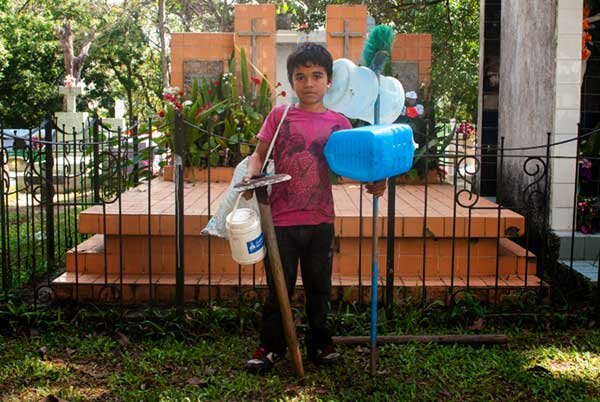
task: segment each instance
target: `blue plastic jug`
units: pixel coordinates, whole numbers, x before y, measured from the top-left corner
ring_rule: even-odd
[[[366,182],[377,181],[404,173],[411,169],[416,145],[414,141],[411,126],[404,124],[390,124],[388,125],[375,125],[337,131],[330,136],[324,150],[325,156],[331,170],[338,175],[360,181]]]

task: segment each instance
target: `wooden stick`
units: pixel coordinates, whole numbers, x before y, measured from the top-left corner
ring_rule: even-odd
[[[432,335],[417,335],[395,336],[377,336],[377,344],[426,343],[457,344],[504,344],[508,343],[508,337],[505,335],[442,335],[438,336]],[[334,344],[344,345],[363,344],[370,344],[370,336],[339,336],[332,338]]]
[[[266,186],[255,189],[261,216],[261,222],[262,228],[266,242],[272,276],[274,281],[274,285],[280,309],[285,337],[293,367],[298,377],[302,378],[304,374],[303,364],[299,346],[296,335],[295,326],[288,295],[287,288],[283,271],[274,228],[272,221],[272,215]]]

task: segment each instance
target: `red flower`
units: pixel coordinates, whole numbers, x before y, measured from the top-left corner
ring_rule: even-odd
[[[281,82],[277,82],[276,87],[275,85],[276,88],[282,86]]]
[[[212,95],[213,94],[213,90],[209,88],[207,91],[209,95]]]
[[[214,82],[213,80],[213,84],[214,86],[218,86],[220,85],[220,81],[216,80]]]
[[[179,96],[184,96],[184,94],[183,90],[179,92]]]
[[[159,118],[164,118],[165,114],[165,111],[164,110],[160,110],[158,113],[158,115],[161,117]]]
[[[280,95],[284,97],[288,96],[287,95],[286,91],[284,90],[285,91],[281,91]]]
[[[416,109],[416,107],[407,107],[406,114],[406,116],[410,118],[414,118],[418,117],[418,113]]]
[[[261,80],[260,79],[255,77],[251,77],[252,82],[256,85],[260,85],[261,84]]]

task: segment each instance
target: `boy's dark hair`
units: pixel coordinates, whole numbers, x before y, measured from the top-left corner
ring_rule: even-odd
[[[302,44],[293,52],[287,57],[287,68],[288,80],[293,87],[293,83],[292,81],[294,69],[299,66],[304,66],[308,67],[314,65],[322,66],[325,70],[327,74],[327,78],[328,82],[331,82],[333,60],[331,55],[326,48],[318,44],[310,42],[307,42]]]

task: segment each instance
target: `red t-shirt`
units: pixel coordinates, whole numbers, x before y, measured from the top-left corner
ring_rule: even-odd
[[[270,197],[274,226],[314,225],[325,223],[333,223],[334,219],[333,197],[329,177],[329,169],[323,151],[329,136],[338,130],[351,128],[350,122],[341,114],[328,110],[324,112],[308,112],[291,106],[286,118],[282,125],[273,150],[272,155],[275,165],[275,173],[285,173],[291,176],[290,181],[273,185]],[[270,143],[285,109],[285,104],[274,108],[267,117],[257,137],[261,141]]]

